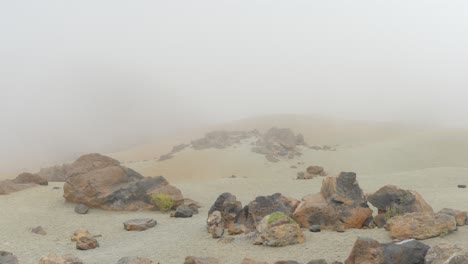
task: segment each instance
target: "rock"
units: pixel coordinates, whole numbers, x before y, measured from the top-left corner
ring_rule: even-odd
[[[44,179],[45,179],[50,182],[65,182],[66,180],[66,176],[71,166],[71,164],[64,164],[60,166],[55,166],[46,168],[42,168],[37,174],[39,176]]]
[[[320,166],[310,166],[306,169],[307,173],[314,175],[322,175],[324,172],[324,168]]]
[[[195,150],[201,150],[211,148],[221,149],[233,146],[233,145],[241,143],[242,140],[247,138],[254,137],[258,135],[258,131],[254,130],[252,131],[215,131],[205,134],[204,138],[198,139],[191,142],[192,146]]]
[[[83,229],[79,229],[75,231],[71,238],[71,241],[78,241],[79,239],[79,238],[87,236],[91,237],[91,234],[87,231],[89,230]]]
[[[297,169],[297,166],[293,165],[291,165],[290,168],[295,169]]]
[[[5,181],[0,181],[0,195],[5,195],[19,191],[34,187],[38,186],[38,185],[33,183],[25,184],[19,184],[15,183],[11,180],[3,180]]]
[[[456,245],[449,244],[449,243],[444,242],[433,246],[427,251],[427,253],[425,256],[425,264],[464,264],[468,263],[468,254],[461,248]]]
[[[187,256],[185,259],[185,260],[184,264],[220,264],[219,260],[216,259],[211,257],[207,257],[205,258],[201,257]]]
[[[241,263],[242,264],[269,264],[268,262],[264,261],[259,261],[248,258],[244,258]]]
[[[9,252],[4,251],[0,251],[0,263],[3,264],[19,264],[18,260],[16,256]]]
[[[82,236],[84,237],[80,237],[76,242],[76,248],[80,250],[86,250],[95,249],[93,248],[99,247],[99,243],[97,242],[96,238],[88,236]]]
[[[425,256],[430,247],[425,244],[416,240],[408,240],[396,244],[392,243],[387,243],[381,244],[384,254],[384,264],[416,263],[425,264]]]
[[[368,201],[378,209],[378,215],[384,215],[386,221],[387,220],[394,216],[403,214],[407,213],[418,212],[433,212],[432,208],[422,197],[418,192],[409,190],[404,190],[400,189],[392,185],[388,185],[381,188],[376,192],[368,196]]]
[[[193,213],[192,209],[187,205],[181,205],[178,207],[177,208],[174,216],[177,217],[181,218],[185,218],[192,217]]]
[[[374,217],[373,218],[374,223],[377,227],[381,228],[385,227],[385,226],[387,222],[387,218],[385,214],[379,214]]]
[[[87,214],[89,210],[89,207],[83,204],[78,204],[80,205],[76,205],[74,209],[75,213],[80,214]]]
[[[265,216],[257,227],[258,237],[259,238],[256,244],[260,243],[266,246],[279,247],[296,244],[303,243],[305,242],[305,239],[299,225],[292,219],[283,212],[278,212]]]
[[[22,173],[16,177],[13,181],[14,183],[21,184],[33,184],[44,185],[48,185],[48,181],[39,176],[35,174],[24,172],[26,173]]]
[[[378,241],[374,240],[375,239],[359,237],[356,241],[349,256],[345,261],[344,264],[384,264],[384,253],[382,248]]]
[[[297,151],[297,146],[301,145],[305,145],[305,143],[302,135],[295,135],[290,129],[284,128],[272,128],[264,134],[260,136],[256,143],[255,142],[256,147],[252,148],[252,152],[258,153],[264,155],[268,161],[272,162],[276,162],[280,161],[280,158],[285,158],[292,159],[296,157],[301,155],[301,153]]]
[[[198,203],[190,199],[186,198],[184,198],[183,203],[183,205],[185,205],[189,207],[192,210],[193,214],[198,214],[199,212],[199,210],[197,209],[201,208],[201,205]]]
[[[117,264],[159,264],[159,262],[157,261],[152,261],[149,259],[142,257],[137,257],[133,256],[131,257],[124,257],[118,260]]]
[[[254,201],[250,202],[240,213],[237,217],[236,223],[244,224],[248,230],[254,230],[260,221],[266,216],[273,213],[278,212],[282,212],[289,216],[291,216],[298,205],[299,201],[293,198],[285,196],[280,193],[278,193],[268,196],[260,196],[256,197]]]
[[[341,233],[345,232],[345,228],[344,225],[340,224],[339,224],[335,226],[335,231]]]
[[[277,261],[273,264],[301,264],[297,262],[298,261],[288,260],[284,260],[280,261]]]
[[[153,227],[156,226],[157,222],[156,220],[149,218],[140,218],[138,219],[132,219],[127,221],[123,223],[124,227],[125,230],[130,231],[143,231]]]
[[[208,213],[209,216],[216,211],[220,212],[221,220],[216,222],[217,225],[222,222],[222,227],[228,229],[234,222],[237,216],[242,210],[242,203],[237,200],[236,196],[229,193],[224,193],[219,196],[211,207]],[[209,224],[207,228],[210,228]],[[209,222],[211,221],[206,221]]]
[[[49,254],[48,256],[45,256],[40,259],[38,263],[39,264],[83,264],[83,261],[80,259],[72,255],[69,255],[69,254],[61,256],[53,254]]]
[[[48,233],[40,226],[38,226],[32,229],[32,233],[38,234],[41,235],[45,235]]]
[[[58,190],[61,188],[59,187],[54,187],[51,189]]]
[[[466,188],[466,185],[457,185],[458,188]]]
[[[241,234],[246,233],[248,232],[247,228],[244,225],[240,224],[234,224],[229,227],[228,232],[229,235],[237,235]]]
[[[321,229],[320,225],[312,225],[309,227],[309,231],[312,232],[320,232],[321,230]]]
[[[418,212],[416,213],[410,213],[393,217],[387,222],[387,226],[391,233],[392,238],[397,239],[407,239],[412,238],[420,240],[447,234],[457,229],[455,218],[453,216],[441,213],[430,213]]]
[[[444,213],[452,216],[455,218],[457,225],[457,226],[461,226],[465,225],[467,218],[466,212],[461,211],[447,208],[444,208],[438,212],[440,213]]]
[[[231,243],[236,239],[233,237],[220,237],[218,241],[218,243],[222,243],[226,244]]]
[[[67,175],[67,180],[64,186],[64,197],[66,201],[85,205],[91,208],[99,208],[107,210],[127,210],[129,211],[158,209],[152,201],[152,195],[160,193],[168,195],[175,201],[174,208],[183,203],[183,197],[180,190],[169,184],[164,177],[144,177],[138,173],[128,168],[121,166],[117,160],[98,154],[89,154],[81,157],[71,165]]]
[[[307,228],[312,225],[320,225],[322,229],[335,230],[342,225],[345,228],[362,228],[372,215],[372,211],[369,207],[365,196],[356,180],[356,174],[351,172],[343,172],[337,177],[327,177],[323,180],[320,194],[313,194],[303,197],[301,202],[295,210],[292,217],[299,223],[301,227]]]
[[[322,259],[318,259],[316,260],[312,260],[307,263],[308,264],[327,264],[326,260]]]
[[[218,238],[222,236],[224,232],[224,226],[225,226],[223,218],[220,211],[213,211],[209,216],[207,220],[207,231],[211,233],[213,238]]]
[[[296,179],[301,180],[309,179],[313,179],[317,177],[317,175],[316,175],[302,172],[298,172],[297,175]]]

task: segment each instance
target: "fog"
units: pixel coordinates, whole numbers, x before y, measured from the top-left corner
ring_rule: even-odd
[[[0,87],[1,91],[0,118],[0,166],[7,168],[36,160],[64,160],[78,153],[90,151],[113,151],[192,127],[261,115],[287,113],[323,115],[347,119],[438,124],[448,126],[468,126],[467,110],[468,66],[468,1],[399,0],[385,1],[372,0],[352,1],[220,1],[124,1],[108,0],[54,1],[16,0],[0,2]]]

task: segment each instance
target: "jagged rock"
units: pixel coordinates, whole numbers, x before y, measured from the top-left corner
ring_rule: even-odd
[[[217,198],[215,202],[211,207],[208,213],[209,218],[213,212],[218,211],[221,216],[221,220],[216,222],[216,225],[220,227],[219,225],[222,221],[222,227],[227,229],[233,224],[237,216],[242,210],[242,203],[237,200],[236,196],[229,193],[223,193]],[[207,227],[210,228],[210,225]]]
[[[393,217],[387,222],[387,226],[390,231],[392,238],[397,239],[408,239],[412,238],[420,240],[447,234],[457,229],[455,218],[453,216],[442,213],[431,213],[417,212],[415,213],[410,213]]]
[[[152,261],[149,259],[142,257],[137,257],[133,256],[131,257],[124,257],[118,260],[117,264],[159,264],[159,262],[157,261]]]
[[[89,154],[81,157],[71,165],[70,169],[67,174],[67,180],[64,186],[64,198],[69,202],[83,204],[92,208],[99,208],[107,210],[149,210],[157,208],[152,201],[152,194],[162,193],[168,195],[175,201],[174,208],[183,203],[183,198],[180,190],[169,184],[164,177],[143,177],[138,173],[128,168],[118,165],[120,164],[117,160],[98,154]]]
[[[31,232],[37,234],[41,235],[45,235],[48,233],[41,227],[43,226],[38,226],[34,228],[33,228]]]
[[[394,216],[403,214],[407,213],[418,212],[433,212],[432,208],[422,197],[418,192],[410,190],[404,190],[400,189],[395,186],[391,185],[386,185],[373,194],[368,196],[368,201],[378,209],[378,215],[383,215],[377,220],[381,222],[376,222],[377,226],[382,227],[383,219],[387,220]]]
[[[55,254],[50,254],[48,255],[43,257],[39,260],[38,264],[83,264],[83,261],[80,259],[72,255],[67,254],[67,255],[60,256]],[[2,262],[0,262],[0,263],[4,263]]]
[[[219,260],[216,259],[211,257],[203,257],[187,256],[185,259],[185,260],[184,264],[220,264]]]
[[[244,258],[241,263],[242,264],[269,264],[268,262],[264,261],[259,261],[248,258]]]
[[[80,205],[76,205],[74,209],[75,213],[80,214],[87,214],[89,210],[89,207],[83,204],[78,204]]]
[[[461,226],[465,225],[466,219],[467,221],[467,216],[466,212],[461,211],[447,208],[444,208],[438,212],[448,214],[454,217],[456,221],[457,225],[457,226]]]
[[[88,250],[93,249],[97,247],[99,247],[99,243],[97,242],[96,238],[89,236],[81,236],[76,242],[76,248],[80,250]]]
[[[19,264],[18,260],[16,256],[9,252],[4,251],[0,251],[0,263],[3,264]]]
[[[444,242],[431,247],[427,252],[425,256],[425,264],[464,264],[468,263],[468,253],[458,246]]]
[[[71,241],[77,241],[82,237],[91,237],[91,235],[88,230],[84,229],[79,229],[75,231],[71,238]]]
[[[356,174],[351,172],[343,172],[337,177],[327,177],[323,180],[320,194],[313,194],[303,197],[301,202],[294,212],[293,217],[302,227],[307,228],[312,225],[320,225],[322,229],[335,230],[341,226],[345,228],[362,228],[372,215],[372,210],[368,207],[366,198],[356,180]]]
[[[305,242],[305,239],[299,225],[291,218],[283,212],[277,212],[272,214],[265,216],[257,226],[258,237],[255,244],[262,244],[266,246],[279,247],[296,244],[303,243]]]
[[[157,224],[156,220],[149,218],[142,218],[138,219],[135,219],[129,220],[123,223],[124,227],[125,230],[130,231],[143,231],[153,227]]]

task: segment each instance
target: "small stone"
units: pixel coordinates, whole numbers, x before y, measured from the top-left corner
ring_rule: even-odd
[[[192,209],[187,205],[181,205],[178,207],[177,208],[174,216],[180,218],[185,218],[192,217],[193,213]]]
[[[338,225],[335,230],[337,232],[341,233],[345,232],[345,229],[343,225]]]
[[[40,226],[36,227],[32,229],[32,233],[38,234],[41,235],[45,235],[47,234],[45,230]]]
[[[124,227],[127,231],[143,231],[153,227],[157,224],[156,220],[149,218],[142,218],[140,219],[135,219],[129,220],[123,223]]]
[[[94,237],[86,236],[82,237],[80,237],[76,243],[76,248],[80,250],[88,250],[93,249],[97,247],[99,247],[99,243],[97,241]]]
[[[459,185],[456,187],[461,188],[466,188],[466,185]]]
[[[320,232],[321,230],[321,229],[320,225],[313,225],[309,227],[309,231],[312,232]]]
[[[0,263],[5,264],[19,264],[18,260],[16,256],[9,252],[4,251],[0,251]]]
[[[75,213],[80,214],[87,214],[89,210],[89,207],[83,204],[78,204],[80,205],[76,205],[74,209]]]
[[[58,190],[61,188],[59,187],[54,187],[51,189]]]

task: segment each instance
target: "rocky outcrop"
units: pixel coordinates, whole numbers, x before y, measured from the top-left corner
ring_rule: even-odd
[[[41,185],[48,185],[48,181],[39,176],[35,174],[25,172],[20,174],[14,179],[12,180],[8,180],[0,181],[0,195],[4,195],[12,193],[30,188]]]
[[[9,252],[4,251],[0,251],[0,263],[5,264],[19,264],[18,260],[16,256]]]
[[[157,222],[156,220],[149,218],[140,218],[138,219],[132,219],[127,221],[123,223],[124,227],[125,230],[130,231],[143,231],[153,227],[156,226]]]
[[[258,131],[255,130],[251,131],[214,131],[206,134],[203,138],[195,140],[191,142],[192,147],[196,150],[201,150],[210,148],[214,148],[221,149],[225,148],[241,143],[242,140],[257,136],[259,135]]]
[[[39,260],[38,264],[83,264],[83,261],[80,259],[72,255],[67,254],[67,255],[60,256],[55,254],[50,254],[48,255],[43,257]],[[0,263],[4,263],[2,262],[0,262]]]
[[[368,206],[366,197],[362,191],[356,179],[356,174],[352,172],[343,172],[337,177],[325,177],[322,183],[321,193],[313,194],[303,197],[301,202],[293,213],[293,217],[302,227],[307,228],[313,225],[320,225],[322,229],[336,230],[345,228],[362,228],[369,220],[372,215],[372,211]]]
[[[272,195],[266,196],[258,196],[240,211],[240,214],[237,216],[236,223],[242,224],[250,230],[254,230],[260,221],[266,216],[273,213],[278,212],[282,212],[289,216],[291,216],[298,205],[299,201],[293,198],[285,196],[280,193],[277,193]]]
[[[40,171],[36,174],[39,176],[51,182],[64,182],[66,181],[66,177],[71,167],[71,164],[64,164],[62,165],[49,167],[40,169]]]
[[[220,261],[214,258],[210,257],[203,257],[187,256],[185,259],[185,260],[184,264],[220,264]]]
[[[399,243],[386,243],[382,244],[375,240],[370,238],[359,237],[355,243],[350,254],[344,263],[347,264],[391,264],[414,263],[425,263],[424,259],[429,247],[423,243],[415,240],[404,241]]]
[[[256,146],[252,148],[252,152],[258,153],[264,155],[271,162],[277,162],[282,158],[286,158],[291,159],[301,155],[296,146],[305,145],[304,139],[301,134],[295,135],[291,129],[283,128],[276,128],[274,127],[267,131],[265,134],[261,135],[255,144]]]
[[[89,154],[81,157],[71,165],[66,177],[67,179],[64,185],[64,198],[69,202],[83,204],[92,208],[99,208],[107,210],[126,210],[130,211],[158,209],[152,200],[152,195],[160,193],[167,194],[175,201],[174,208],[183,203],[183,197],[179,189],[169,184],[164,177],[144,177],[131,169],[121,166],[117,160],[98,154]]]
[[[427,252],[425,259],[425,264],[463,264],[468,263],[468,253],[458,246],[454,245],[444,242],[431,247]]]
[[[117,263],[118,264],[159,264],[159,262],[157,261],[152,261],[149,259],[142,257],[124,257],[120,259],[119,259]]]
[[[442,213],[430,213],[419,212],[415,213],[410,213],[393,217],[387,222],[387,228],[390,232],[393,239],[408,239],[412,238],[421,240],[448,234],[448,233],[457,229],[455,218],[450,215]]]
[[[403,190],[392,185],[388,185],[381,188],[376,192],[368,196],[368,201],[378,209],[378,214],[376,217],[376,223],[378,227],[383,227],[388,219],[397,215],[415,212],[433,212],[432,208],[422,197],[418,192],[410,190]]]
[[[257,228],[258,235],[256,241],[255,239],[255,244],[262,244],[266,246],[279,247],[296,244],[302,243],[306,242],[300,227],[292,218],[282,212],[277,212],[272,214],[265,216],[258,225]]]

